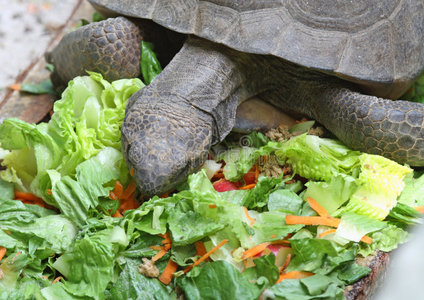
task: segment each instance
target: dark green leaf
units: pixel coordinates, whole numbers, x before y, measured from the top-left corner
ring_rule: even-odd
[[[157,75],[159,75],[162,70],[162,68],[154,52],[154,48],[153,44],[143,41],[141,43],[141,58],[140,65],[143,78],[146,85],[150,84]]]
[[[138,272],[137,266],[141,264],[141,261],[132,259],[126,259],[126,264],[118,279],[111,289],[107,299],[120,300],[125,300],[129,299],[138,300],[161,300],[159,299],[168,300],[176,299],[176,294],[171,288],[164,285],[156,278],[147,278]]]
[[[50,79],[41,82],[37,84],[22,84],[20,90],[22,92],[24,92],[34,94],[50,94],[55,95],[57,94]]]
[[[205,265],[196,277],[191,277],[185,276],[177,278],[177,285],[181,287],[185,293],[186,298],[189,300],[204,300],[208,299],[212,300],[219,299],[241,299],[245,300],[258,298],[261,292],[261,290],[256,284],[252,283],[236,269],[230,264],[224,261],[216,261]]]
[[[97,11],[93,13],[92,16],[92,22],[98,22],[106,19]]]

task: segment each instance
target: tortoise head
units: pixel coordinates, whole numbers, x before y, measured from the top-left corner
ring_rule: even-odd
[[[134,178],[141,193],[146,196],[160,195],[171,190],[177,185],[185,180],[189,174],[194,172],[200,168],[206,159],[212,140],[212,121],[210,117],[199,111],[189,111],[194,108],[188,106],[167,104],[162,103],[145,101],[145,97],[137,97],[138,93],[132,96],[136,96],[138,101],[127,107],[127,112],[122,127],[122,137],[123,151],[129,168],[134,168]]]

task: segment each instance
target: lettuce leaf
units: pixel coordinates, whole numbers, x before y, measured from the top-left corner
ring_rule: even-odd
[[[177,299],[176,295],[172,288],[164,285],[156,278],[147,278],[138,272],[137,266],[142,262],[132,259],[125,259],[125,265],[117,280],[107,293],[106,299],[122,300],[131,299],[168,300]]]
[[[351,150],[340,142],[333,139],[320,138],[312,135],[303,134],[292,138],[282,145],[275,153],[279,159],[284,160],[293,166],[296,173],[307,179],[329,181],[334,176],[341,174],[352,175],[359,164],[359,152]]]
[[[6,181],[15,183],[17,189],[35,194],[51,205],[57,205],[47,193],[47,189],[51,188],[51,179],[48,172],[54,171],[62,177],[69,176],[73,178],[76,172],[76,167],[82,162],[96,155],[105,147],[112,147],[119,151],[121,147],[120,136],[121,138],[120,127],[125,114],[126,102],[130,96],[145,85],[138,79],[123,79],[110,83],[103,79],[101,75],[91,72],[89,76],[80,76],[69,82],[67,89],[62,93],[62,99],[55,102],[52,116],[49,122],[36,125],[27,123],[17,119],[7,119],[0,126],[0,144],[3,149],[11,150],[4,158],[3,165],[8,168],[0,172],[0,178]]]
[[[310,277],[299,279],[284,280],[281,282],[264,291],[263,296],[264,300],[276,299],[287,300],[298,300],[321,299],[328,299],[341,300],[345,298],[343,288],[331,278],[324,275],[317,274]]]
[[[201,269],[197,276],[183,276],[177,278],[177,285],[181,287],[185,294],[186,298],[190,300],[199,299],[253,299],[257,299],[261,292],[261,288],[254,283],[252,283],[241,273],[230,264],[224,261],[217,261],[206,264]]]

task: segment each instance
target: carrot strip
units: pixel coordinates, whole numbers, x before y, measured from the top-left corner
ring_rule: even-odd
[[[122,196],[122,194],[124,190],[122,184],[118,181],[116,181],[115,184],[113,192],[119,200]]]
[[[424,214],[424,206],[418,206],[416,207],[413,208],[420,213]]]
[[[252,257],[260,253],[265,250],[270,243],[269,242],[265,242],[265,243],[260,244],[253,247],[243,252],[242,257],[242,259],[246,259],[250,257]]]
[[[338,227],[340,223],[340,219],[336,218],[329,217],[313,216],[302,216],[290,215],[286,215],[285,220],[287,225],[301,224],[306,225],[322,225],[334,227]]]
[[[0,247],[0,261],[2,260],[5,255],[7,251],[8,250],[4,247]]]
[[[217,208],[217,205],[215,204],[210,204],[208,205],[210,209],[211,208],[214,209],[212,208]]]
[[[123,216],[119,210],[119,208],[112,217],[123,217]]]
[[[171,282],[173,275],[176,271],[178,266],[175,262],[170,259],[169,259],[168,263],[164,270],[158,279],[164,284],[167,285]]]
[[[163,193],[163,194],[158,197],[160,198],[168,198],[169,197],[169,193],[167,192]]]
[[[110,191],[109,196],[109,198],[116,201],[117,199],[118,201],[118,198],[113,191]]]
[[[250,184],[239,188],[239,190],[248,190],[253,189],[256,185],[256,183],[252,183],[254,184]]]
[[[198,265],[205,260],[212,254],[216,251],[221,247],[226,244],[229,240],[225,239],[224,240],[214,247],[209,251],[197,260],[191,265],[184,269],[184,273],[186,273],[192,269],[193,267]]]
[[[330,215],[327,210],[323,207],[314,199],[310,197],[307,197],[307,200],[311,208],[318,213],[319,216],[325,217],[329,217]]]
[[[158,236],[165,239],[165,238],[170,239],[170,235],[169,232],[164,233],[166,234],[158,234]]]
[[[15,190],[14,193],[15,199],[18,198],[24,200],[34,201],[36,202],[38,201],[42,201],[42,199],[38,197],[31,193],[23,192]]]
[[[283,274],[281,274],[279,278],[276,283],[276,284],[280,282],[285,279],[300,279],[308,277],[313,275],[315,274],[311,272],[299,271],[293,271]]]
[[[164,238],[161,242],[163,244],[171,244],[172,242],[171,238],[169,237]]]
[[[130,176],[133,176],[135,171],[134,167],[133,169],[132,167],[130,170]]]
[[[122,195],[122,199],[126,199],[130,198],[130,197],[136,190],[136,185],[134,181],[131,181],[129,185],[127,187],[123,192]]]
[[[50,195],[54,194],[52,192],[52,189],[47,189],[46,192],[46,194]]]
[[[21,89],[21,85],[17,83],[13,84],[12,83],[9,87],[10,89],[16,91],[20,91]]]
[[[361,241],[367,244],[372,244],[372,238],[366,235],[362,237],[360,241]]]
[[[57,283],[60,279],[63,279],[61,278],[63,277],[59,276],[53,280],[52,283],[53,284]]]
[[[162,246],[150,246],[149,248],[153,250],[159,251],[165,248]]]
[[[247,218],[250,222],[249,226],[251,227],[255,223],[256,219],[252,218],[249,214],[248,209],[244,206],[243,205],[244,212]]]
[[[203,242],[201,241],[197,241],[194,243],[196,250],[196,255],[202,256],[206,254],[207,252]]]
[[[151,260],[154,262],[155,262],[164,256],[168,251],[169,250],[165,250],[164,248],[162,249],[154,256],[153,256]]]
[[[319,238],[321,238],[329,234],[337,232],[336,231],[336,229],[330,229],[326,231],[321,233],[320,235],[319,233]]]

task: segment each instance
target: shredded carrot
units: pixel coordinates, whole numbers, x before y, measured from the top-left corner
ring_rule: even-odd
[[[61,278],[63,277],[59,276],[53,280],[52,283],[53,284],[57,283],[60,279],[63,279]]]
[[[209,204],[209,208],[213,208],[211,209],[217,208],[217,205],[215,204]]]
[[[329,217],[313,216],[302,216],[290,215],[286,215],[285,220],[287,225],[301,224],[306,225],[322,225],[334,227],[338,227],[340,223],[340,219],[336,218]]]
[[[171,282],[173,275],[176,271],[178,266],[175,262],[170,259],[169,259],[168,263],[164,270],[158,279],[164,284],[167,285]]]
[[[48,279],[48,277],[44,275],[42,275],[42,278],[46,279],[47,281]]]
[[[165,247],[161,246],[150,246],[149,248],[153,250],[159,251],[163,249]]]
[[[196,255],[202,256],[206,254],[207,252],[203,242],[201,241],[197,241],[194,243],[196,250]]]
[[[23,200],[36,201],[42,201],[42,199],[38,197],[31,193],[23,192],[15,190],[14,193],[15,199],[19,198],[19,199]]]
[[[122,198],[122,196],[124,189],[122,185],[119,181],[116,181],[115,184],[113,192],[116,196],[118,199]]]
[[[252,218],[249,214],[248,210],[244,205],[243,207],[244,211],[247,218],[250,222],[249,226],[251,227],[255,223],[256,219]]]
[[[242,257],[242,259],[246,259],[250,257],[252,257],[260,253],[265,250],[270,243],[269,242],[265,242],[265,243],[260,244],[253,247],[243,252]]]
[[[169,232],[164,233],[166,234],[158,234],[159,237],[166,239],[170,239],[170,235]]]
[[[290,271],[292,272],[285,273],[280,275],[279,279],[277,280],[276,284],[280,282],[285,279],[300,279],[308,277],[313,275],[315,274],[311,272],[299,271]]]
[[[123,217],[123,216],[119,210],[119,208],[112,217]]]
[[[46,194],[50,195],[54,194],[52,192],[52,189],[47,189],[46,192]]]
[[[171,238],[169,237],[164,238],[161,242],[163,244],[171,244],[172,242]]]
[[[151,260],[154,262],[155,262],[164,256],[168,251],[169,250],[165,250],[164,248],[162,249],[154,256],[153,256]]]
[[[361,241],[367,244],[372,244],[372,238],[366,235],[362,237],[360,241]]]
[[[287,253],[287,256],[283,264],[280,269],[280,273],[284,271],[288,266],[291,260],[291,256],[293,256],[289,253],[288,255]]]
[[[330,229],[326,231],[321,233],[320,235],[319,233],[319,238],[321,238],[329,234],[337,232],[336,231],[336,229]]]
[[[416,207],[413,208],[420,213],[424,214],[424,206],[418,206]]]
[[[130,171],[130,176],[133,176],[135,171],[134,168],[131,168]]]
[[[136,185],[134,181],[131,181],[129,185],[127,187],[123,192],[122,195],[122,199],[126,199],[130,198],[132,194],[136,191]]]
[[[109,198],[116,201],[117,199],[118,201],[118,198],[114,192],[112,191],[110,191],[109,194]]]
[[[15,91],[20,91],[21,89],[21,85],[17,83],[10,85],[9,88]]]
[[[209,258],[211,254],[212,254],[228,242],[227,238],[226,240],[225,238],[224,240],[214,247],[212,249],[202,256],[191,265],[184,269],[184,273],[186,273],[192,269],[193,267],[198,265],[202,262]]]
[[[239,188],[239,190],[248,190],[253,189],[256,185],[256,183],[254,183],[252,184],[246,185],[242,187]]]
[[[169,193],[167,192],[163,193],[163,194],[158,197],[160,198],[168,198],[169,197]]]
[[[7,251],[8,250],[4,247],[0,247],[0,261],[2,260],[5,255]]]
[[[272,239],[273,239],[277,237],[277,236],[278,235],[274,234],[269,237]]]
[[[318,213],[319,216],[325,217],[329,217],[330,215],[327,210],[323,207],[314,199],[310,197],[307,197],[307,200],[311,208]]]

